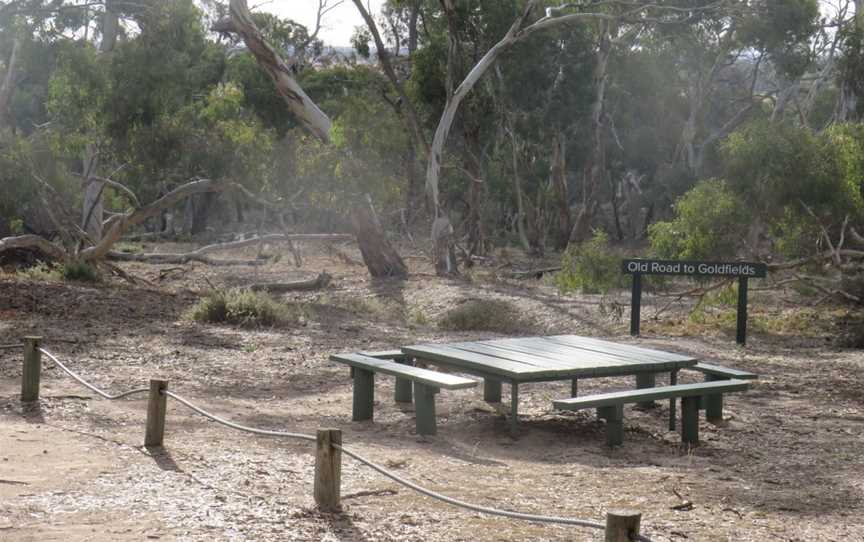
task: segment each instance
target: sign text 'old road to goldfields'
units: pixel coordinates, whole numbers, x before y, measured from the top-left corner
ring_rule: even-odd
[[[623,261],[622,271],[627,274],[685,275],[700,276],[713,276],[759,278],[765,278],[768,267],[762,263],[736,262],[671,261],[663,260],[629,259]]]

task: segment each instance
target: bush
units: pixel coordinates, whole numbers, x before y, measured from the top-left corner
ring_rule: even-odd
[[[556,284],[560,292],[565,293],[579,290],[585,293],[606,293],[612,289],[626,287],[627,278],[622,272],[621,263],[622,259],[611,251],[607,234],[598,229],[590,240],[578,246],[569,246],[562,257],[562,270],[554,276]]]
[[[73,260],[67,262],[58,268],[63,280],[71,281],[92,282],[98,282],[100,279],[98,269],[94,266],[85,262]]]
[[[216,290],[203,298],[190,310],[190,317],[197,322],[224,323],[246,327],[276,326],[294,324],[299,322],[299,313],[290,307],[273,299],[269,295],[244,289]]]
[[[652,250],[658,257],[671,259],[698,260],[710,259],[714,260],[735,257],[740,241],[744,238],[748,221],[744,206],[723,180],[714,179],[701,182],[677,200],[675,207],[675,218],[668,222],[657,222],[649,227],[649,238]]]
[[[63,280],[63,271],[62,266],[47,263],[40,261],[32,266],[18,271],[17,276],[34,281],[47,282],[58,282]]]
[[[491,300],[469,299],[459,306],[445,313],[438,321],[438,327],[443,330],[454,331],[489,331],[501,333],[515,333],[529,330],[534,327],[532,322],[525,319],[519,310],[511,303],[501,300]]]

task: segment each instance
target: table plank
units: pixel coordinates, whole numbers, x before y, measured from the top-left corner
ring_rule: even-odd
[[[680,361],[684,362],[691,361],[697,361],[697,358],[680,354],[656,350],[592,338],[569,335],[541,337],[544,340],[582,348],[596,350],[609,353],[614,352],[621,355],[640,356],[645,359],[668,362]]]
[[[522,339],[510,339],[491,341],[487,344],[493,345],[510,350],[521,352],[532,352],[538,355],[564,362],[573,368],[587,368],[599,366],[613,365],[617,366],[633,364],[635,360],[620,356],[613,356],[605,353],[550,343],[542,343],[533,338],[524,338]]]
[[[527,364],[536,367],[543,367],[561,369],[572,369],[574,365],[529,351],[524,351],[512,350],[495,346],[490,343],[482,342],[467,342],[463,343],[448,344],[448,346],[458,349]]]
[[[541,368],[527,364],[486,355],[469,352],[444,345],[414,345],[401,348],[407,354],[423,360],[476,371],[484,374],[502,376],[518,380],[522,377],[556,377],[568,371],[557,369]]]

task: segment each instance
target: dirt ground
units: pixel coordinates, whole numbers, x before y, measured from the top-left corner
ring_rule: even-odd
[[[627,297],[561,296],[543,281],[494,279],[494,268],[473,270],[470,279],[446,280],[435,277],[418,254],[409,258],[413,276],[403,283],[369,281],[364,269],[331,251],[306,247],[302,269],[292,267],[289,256],[259,268],[123,265],[124,270],[149,282],[134,286],[114,280],[102,285],[28,282],[8,275],[0,278],[0,344],[16,343],[23,335],[43,335],[46,347],[95,384],[112,392],[145,386],[151,377],[166,377],[172,390],[213,412],[249,426],[314,434],[316,428],[341,427],[346,446],[429,488],[485,506],[602,521],[607,508],[628,507],[643,512],[643,533],[657,541],[864,541],[864,352],[840,348],[830,325],[756,325],[746,349],[734,345],[734,330],[706,328],[692,334],[684,307],[649,295],[644,302],[642,339],[627,336]],[[164,450],[143,448],[145,398],[103,401],[46,362],[39,406],[24,409],[19,402],[21,350],[0,350],[0,541],[274,540],[435,541],[602,540],[602,531],[507,520],[464,511],[423,497],[346,458],[342,469],[344,513],[317,513],[312,500],[313,447],[304,442],[251,436],[212,423],[170,400]],[[482,401],[481,389],[441,393],[437,437],[418,438],[411,409],[392,403],[393,379],[377,378],[375,422],[351,422],[351,384],[346,367],[327,361],[330,353],[492,337],[495,333],[441,332],[434,324],[442,313],[469,298],[497,298],[514,302],[530,322],[522,334],[569,333],[607,338],[684,353],[760,374],[751,391],[729,397],[722,427],[701,423],[701,446],[685,451],[676,433],[667,431],[668,404],[646,411],[626,409],[624,446],[607,449],[602,425],[591,413],[553,413],[551,400],[569,395],[569,383],[534,384],[522,387],[519,438],[511,439],[504,415]],[[326,290],[283,296],[303,308],[303,324],[285,329],[244,329],[191,322],[184,314],[207,287],[310,277],[324,268],[335,277]],[[779,322],[790,309],[784,294],[755,291],[750,303],[754,321]],[[633,387],[627,378],[580,381],[580,394]],[[700,379],[692,372],[683,381]]]

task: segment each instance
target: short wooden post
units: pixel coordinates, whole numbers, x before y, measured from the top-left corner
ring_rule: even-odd
[[[682,442],[693,445],[698,444],[699,418],[699,413],[700,397],[696,396],[682,397],[682,409],[681,432]]]
[[[372,420],[374,411],[374,381],[375,373],[367,370],[355,367],[353,376],[354,382],[352,417],[353,421],[357,421]]]
[[[417,382],[415,386],[415,402],[416,430],[418,435],[435,435],[437,431],[436,422],[435,396],[440,390],[436,387],[427,385]]]
[[[145,438],[144,445],[147,447],[163,446],[166,413],[167,409],[167,397],[164,393],[168,384],[166,380],[156,379],[151,379],[148,399]]]
[[[395,384],[395,402],[406,403],[411,403],[413,399],[413,395],[412,380],[403,378],[396,377]],[[397,363],[408,365],[413,365],[411,358],[405,358],[401,360],[396,360]]]
[[[40,390],[41,368],[41,357],[40,344],[43,337],[35,336],[24,337],[24,358],[22,374],[21,402],[29,402],[38,401]]]
[[[571,381],[571,397],[574,398],[578,396],[578,379],[574,377]]]
[[[488,378],[484,378],[484,401],[488,403],[500,403],[502,396],[502,385],[501,381]]]
[[[316,437],[316,454],[314,486],[314,499],[319,509],[326,512],[337,511],[341,509],[341,450],[333,445],[342,445],[342,432],[338,429],[318,429]]]
[[[611,510],[607,512],[606,521],[605,542],[630,542],[636,539],[636,536],[640,534],[641,513],[630,510]]]
[[[656,384],[656,377],[655,373],[638,373],[636,376],[636,389],[642,389],[653,388]],[[652,401],[648,401],[644,402],[637,403],[638,408],[649,409],[658,406]]]

